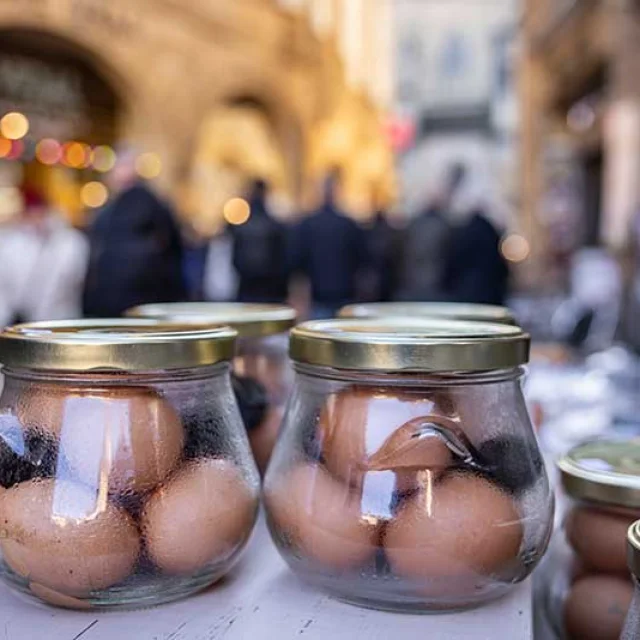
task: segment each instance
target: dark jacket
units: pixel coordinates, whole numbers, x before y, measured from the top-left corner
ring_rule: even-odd
[[[389,301],[397,286],[398,268],[402,253],[402,237],[399,230],[390,225],[383,213],[377,213],[371,225],[366,228],[367,247],[370,263],[371,282],[369,298],[374,301]]]
[[[507,264],[500,252],[500,244],[501,236],[494,226],[479,210],[462,226],[455,230],[452,236],[445,277],[445,286],[451,300],[460,302],[494,304],[503,305],[507,294],[509,273]]]
[[[327,204],[321,209],[302,221],[294,231],[292,263],[295,270],[304,274],[309,278],[313,302],[335,307],[354,301],[357,297],[358,277],[368,263],[365,232],[354,221],[343,214],[333,205]]]
[[[91,253],[83,300],[84,314],[90,317],[117,317],[132,306],[147,303],[181,301],[186,299],[187,294],[182,272],[182,247],[180,234],[170,209],[153,194],[146,185],[139,183],[122,193],[101,211],[89,231]]]
[[[448,255],[451,232],[451,227],[437,208],[429,208],[413,219],[404,231],[402,245],[402,256],[400,260],[396,299],[402,301],[439,301],[445,297],[443,287],[446,257]]]
[[[248,221],[242,225],[229,227],[233,243],[233,263],[239,277],[238,300],[244,302],[282,303],[287,299],[288,291],[289,272],[287,262],[287,230],[285,226],[270,215],[262,199],[253,199],[250,203],[251,215]]]

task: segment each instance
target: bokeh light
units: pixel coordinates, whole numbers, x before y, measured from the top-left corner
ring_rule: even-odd
[[[8,157],[11,152],[12,148],[12,142],[5,138],[0,138],[0,158],[4,158]]]
[[[223,211],[223,215],[226,222],[232,225],[241,225],[245,223],[249,220],[251,213],[249,202],[241,198],[231,198],[224,206]]]
[[[62,157],[62,147],[58,141],[48,138],[50,139],[43,139],[37,143],[35,153],[36,157],[40,163],[47,165],[54,165],[60,161]]]
[[[29,130],[29,122],[27,118],[24,114],[17,112],[10,112],[3,116],[0,122],[0,133],[6,138],[13,140],[19,140],[26,136]]]
[[[115,151],[109,146],[103,145],[94,148],[91,155],[91,164],[95,170],[105,173],[111,171],[115,165],[117,158]]]
[[[530,245],[527,239],[520,235],[515,233],[505,236],[501,243],[501,252],[506,260],[516,263],[525,261],[530,256]]]
[[[162,163],[160,158],[156,153],[148,152],[140,155],[136,161],[136,170],[139,176],[146,179],[153,179],[158,177],[162,170]]]
[[[102,183],[97,181],[93,181],[85,184],[82,188],[80,194],[80,198],[84,206],[91,208],[97,208],[102,206],[107,202],[109,195],[108,188]]]
[[[90,149],[87,145],[77,142],[70,142],[64,144],[62,148],[62,161],[66,166],[77,169],[80,169],[88,167],[90,162]]]

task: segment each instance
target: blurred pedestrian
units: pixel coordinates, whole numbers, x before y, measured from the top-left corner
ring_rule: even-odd
[[[452,200],[465,177],[465,168],[461,165],[456,165],[449,169],[445,178],[427,197],[425,207],[409,224],[405,230],[402,245],[402,255],[399,267],[398,286],[395,297],[398,301],[440,301],[446,299],[444,284],[446,263],[452,231],[448,218]]]
[[[455,223],[446,260],[444,284],[448,297],[451,301],[501,305],[505,304],[508,288],[509,271],[506,261],[500,251],[500,243],[503,233],[493,221],[497,216],[496,204],[492,204],[487,183],[479,174],[466,176],[452,204],[452,214]]]
[[[74,229],[59,215],[52,210],[37,191],[24,189],[24,210],[18,218],[10,221],[0,227],[0,327],[19,322],[76,318],[81,316],[81,296],[89,254],[88,245],[82,233]]]
[[[136,173],[136,155],[131,149],[119,153],[117,163],[108,181],[114,197],[98,214],[89,231],[91,258],[84,295],[84,312],[89,317],[117,317],[132,306],[146,303],[183,301],[188,298],[183,270],[183,250],[180,232],[171,210]]]
[[[287,228],[270,214],[267,203],[267,184],[261,180],[256,180],[251,187],[248,199],[250,210],[250,218],[243,224],[228,227],[233,243],[233,264],[239,279],[237,298],[239,302],[256,303],[282,303],[287,299],[288,293],[289,274],[287,260]]]
[[[384,302],[389,301],[397,285],[398,267],[402,251],[401,236],[398,229],[390,224],[386,213],[382,211],[377,211],[371,223],[366,228],[367,248],[370,264],[367,292],[365,296],[367,300]]]
[[[324,203],[320,209],[302,221],[295,230],[292,249],[294,269],[308,279],[311,291],[312,309],[312,316],[317,319],[333,317],[341,307],[357,299],[360,279],[369,264],[365,231],[340,210],[336,202],[336,195],[339,178],[338,173],[333,173],[327,179],[324,186]]]
[[[238,277],[233,265],[233,240],[227,227],[212,238],[209,244],[204,275],[204,296],[206,300],[217,302],[229,302],[237,298],[238,286]]]

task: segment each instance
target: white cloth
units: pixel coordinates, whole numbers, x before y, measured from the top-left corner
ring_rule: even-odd
[[[89,245],[82,233],[72,228],[57,216],[51,215],[38,226],[22,221],[0,227],[0,328],[9,323],[17,316],[29,321],[80,318],[82,289],[89,261]]]

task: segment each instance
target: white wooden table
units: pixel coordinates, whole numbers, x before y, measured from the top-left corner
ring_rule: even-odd
[[[533,639],[531,589],[529,581],[520,586],[509,596],[486,607],[461,614],[441,615],[403,615],[369,611],[337,602],[303,584],[290,572],[273,547],[261,519],[244,559],[227,579],[205,592],[182,602],[147,610],[123,613],[70,612],[24,602],[4,587],[0,586],[0,640],[237,640],[461,640],[529,640]]]

